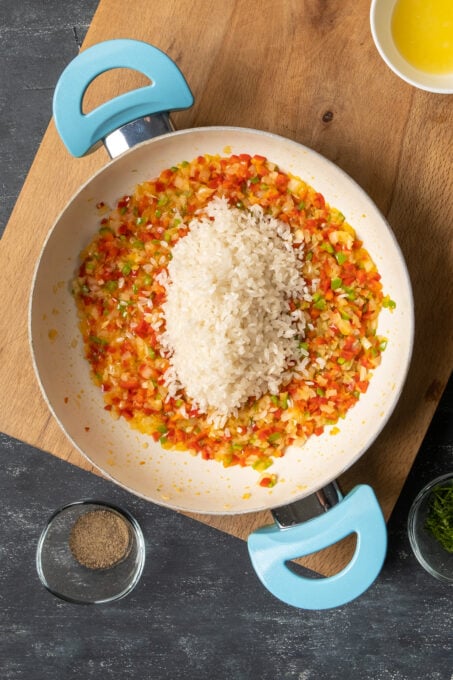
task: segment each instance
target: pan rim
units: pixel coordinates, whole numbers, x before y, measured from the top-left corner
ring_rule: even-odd
[[[385,226],[400,264],[410,302],[408,324],[406,330],[409,334],[404,369],[401,373],[398,387],[393,394],[392,401],[385,414],[364,447],[360,448],[353,458],[348,458],[345,466],[334,474],[325,476],[319,488],[331,482],[357,462],[357,461],[374,442],[381,433],[394,411],[405,385],[411,362],[414,339],[414,303],[411,283],[406,263],[399,244],[389,223],[371,198],[359,184],[339,166],[318,152],[296,141],[271,132],[238,126],[205,126],[175,131],[143,142],[108,162],[93,174],[75,193],[60,212],[46,236],[34,269],[28,308],[28,333],[34,371],[42,394],[50,411],[67,438],[86,460],[105,477],[135,495],[162,506],[189,513],[212,515],[226,515],[247,514],[266,510],[299,500],[313,493],[313,489],[304,491],[284,503],[277,502],[273,504],[267,503],[260,506],[230,510],[220,509],[203,510],[188,508],[183,504],[161,501],[157,498],[151,498],[145,494],[130,487],[93,460],[81,447],[67,431],[49,398],[43,383],[36,356],[35,339],[33,335],[33,299],[42,256],[57,226],[70,206],[92,182],[125,156],[136,153],[141,147],[150,145],[157,141],[199,133],[208,134],[217,133],[242,133],[268,137],[277,142],[283,141],[298,151],[305,151],[315,156],[323,163],[327,163],[334,171],[339,174],[359,192],[373,208]]]

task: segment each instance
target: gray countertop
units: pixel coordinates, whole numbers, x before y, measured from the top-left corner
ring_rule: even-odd
[[[409,507],[417,492],[431,479],[453,469],[453,386],[450,382],[390,520],[388,554],[382,572],[370,589],[357,600],[338,609],[316,612],[293,609],[272,597],[260,584],[250,564],[245,543],[164,508],[147,503],[108,482],[5,435],[0,435],[2,512],[0,522],[0,679],[5,680],[65,680],[70,678],[216,679],[313,680],[357,678],[361,680],[453,680],[453,588],[432,578],[417,563],[408,543],[406,524]],[[0,225],[3,230],[49,120],[53,90],[63,68],[75,56],[95,10],[97,0],[39,0],[2,0],[0,7],[0,51],[2,70],[0,82]],[[140,583],[129,596],[112,604],[93,606],[72,605],[54,597],[40,584],[35,567],[36,543],[49,516],[58,506],[86,497],[102,499],[129,510],[141,524],[146,540],[146,565]]]

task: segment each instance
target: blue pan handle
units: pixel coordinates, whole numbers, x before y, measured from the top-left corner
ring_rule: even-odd
[[[358,597],[370,586],[380,572],[385,558],[387,546],[387,532],[382,512],[373,490],[368,485],[358,485],[344,499],[324,514],[296,526],[282,529],[275,525],[264,527],[251,534],[248,539],[248,547],[253,567],[264,586],[275,596],[287,604],[304,609],[321,610],[340,606]],[[316,552],[341,540],[353,532],[357,533],[357,545],[352,560],[343,570],[334,576],[316,579],[298,576],[286,566],[285,562]]]
[[[77,157],[84,155],[90,148],[109,134],[123,125],[139,118],[153,114],[188,108],[193,104],[193,96],[185,79],[178,67],[165,53],[153,46],[144,42],[128,39],[118,39],[103,42],[86,49],[70,62],[60,77],[54,93],[53,110],[56,126],[61,138],[71,154]],[[115,68],[129,68],[144,73],[151,81],[150,85],[125,93],[85,114],[82,113],[83,97],[90,83],[102,73]]]

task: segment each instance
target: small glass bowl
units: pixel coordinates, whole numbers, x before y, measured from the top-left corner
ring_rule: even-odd
[[[453,583],[453,554],[445,549],[425,526],[429,512],[432,495],[436,488],[440,486],[453,486],[453,473],[449,473],[433,480],[422,489],[416,497],[409,512],[408,521],[408,533],[411,546],[416,558],[429,574],[444,582]]]
[[[138,582],[143,570],[145,555],[145,545],[142,532],[136,520],[126,511],[102,501],[90,500],[82,500],[67,505],[55,512],[50,518],[39,539],[36,556],[36,565],[39,577],[43,585],[56,596],[69,602],[83,604],[100,604],[115,601],[129,594]],[[126,524],[129,530],[129,546],[123,558],[109,568],[95,569],[84,566],[74,557],[69,545],[71,531],[78,519],[88,511],[107,510],[119,516]]]

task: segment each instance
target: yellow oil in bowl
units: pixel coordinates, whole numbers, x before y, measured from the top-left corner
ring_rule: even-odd
[[[397,0],[392,17],[392,33],[395,44],[402,56],[414,67],[431,74],[442,74],[453,73],[453,0]]]

